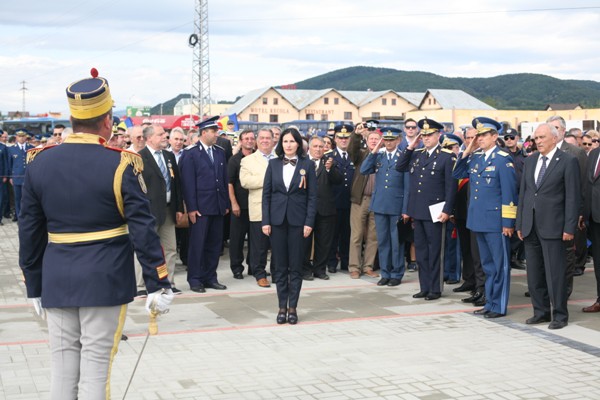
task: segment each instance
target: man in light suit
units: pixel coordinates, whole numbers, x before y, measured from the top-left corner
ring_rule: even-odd
[[[190,223],[190,246],[188,258],[188,282],[192,291],[204,294],[206,288],[225,290],[226,286],[219,283],[217,279],[217,269],[223,238],[223,219],[230,209],[230,202],[228,194],[228,181],[225,151],[216,145],[218,125],[217,116],[201,122],[197,125],[201,132],[199,140],[195,145],[189,146],[185,149],[179,163],[184,198]]]
[[[573,240],[578,221],[581,200],[580,177],[577,159],[557,148],[559,134],[553,125],[547,123],[539,125],[534,134],[538,152],[529,157],[525,161],[519,196],[516,227],[518,237],[525,241],[525,252],[527,259],[527,270],[528,286],[535,315],[527,320],[526,324],[537,324],[551,321],[548,329],[560,329],[568,325],[565,243]]]
[[[262,232],[262,193],[265,173],[270,159],[274,158],[273,149],[275,143],[273,137],[273,132],[267,128],[261,128],[257,134],[257,151],[245,157],[241,161],[239,178],[241,186],[249,191],[248,196],[248,210],[250,223],[249,232],[250,241],[249,260],[249,269],[257,281],[258,286],[263,287],[269,287],[270,285],[267,279],[266,268],[267,257],[270,246],[270,242],[269,237]],[[271,271],[272,275],[274,271],[274,260],[271,256]],[[244,275],[238,275],[235,279],[242,279]]]
[[[595,303],[590,306],[583,308],[582,312],[591,313],[600,312],[600,207],[597,206],[600,204],[600,148],[596,148],[589,153],[589,158],[586,176],[585,186],[584,209],[584,219],[587,223],[588,228],[592,245],[591,250],[594,263],[594,267],[597,289],[597,299]]]
[[[177,256],[175,226],[177,220],[181,219],[184,215],[183,199],[179,172],[174,154],[166,150],[168,142],[165,130],[159,125],[152,125],[143,129],[143,134],[146,146],[138,152],[144,162],[144,169],[142,173],[147,189],[147,196],[150,202],[150,209],[156,220],[156,230],[159,235],[165,256],[168,272],[168,276],[174,294],[181,294],[181,290],[177,289],[174,281],[176,257]],[[138,283],[143,282],[140,267]]]
[[[381,270],[381,278],[378,282],[377,286],[398,286],[401,282],[405,272],[404,253],[404,241],[399,238],[398,224],[400,220],[408,221],[407,209],[408,205],[409,177],[408,173],[396,171],[395,167],[401,153],[399,147],[401,130],[395,128],[381,128],[383,135],[381,140],[369,154],[360,167],[360,173],[364,175],[375,174],[375,185],[369,209],[374,212],[379,254],[379,263]],[[379,151],[383,147],[383,151]]]

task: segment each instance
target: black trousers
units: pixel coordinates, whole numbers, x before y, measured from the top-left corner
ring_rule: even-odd
[[[248,209],[241,209],[239,218],[232,214],[230,217],[230,241],[229,245],[230,267],[233,273],[243,273],[244,269],[243,263],[244,261],[244,254],[243,250],[247,234],[249,242],[251,241],[251,237],[249,234],[250,225],[249,218],[249,213]],[[252,251],[249,243],[248,250],[248,254]],[[246,257],[247,263],[250,257]]]
[[[421,292],[432,294],[440,294],[442,291],[441,281],[442,283],[441,275],[443,270],[440,263],[441,243],[442,233],[446,234],[444,230],[445,225],[441,223],[434,223],[430,220],[414,220],[415,229],[414,234],[417,261],[419,265],[419,271],[418,269],[420,288]]]
[[[249,222],[249,237],[251,237],[249,245],[250,246],[249,255],[249,269],[256,279],[266,278],[266,265],[268,253],[271,243],[269,236],[264,235],[262,231],[262,222]],[[274,274],[274,260],[272,255],[271,264],[271,273]]]
[[[544,239],[539,237],[534,217],[532,232],[524,238],[527,261],[527,281],[535,316],[539,317],[551,315],[553,320],[564,322],[568,322],[566,264],[565,243],[560,239]]]
[[[594,264],[594,269],[596,281],[597,289],[597,301],[600,302],[600,223],[590,221],[589,227],[589,231],[590,239],[592,243],[591,250],[592,255]]]
[[[336,209],[337,217],[331,246],[329,255],[328,268],[337,269],[338,258],[339,256],[340,268],[342,270],[348,270],[349,258],[350,230],[350,208],[341,208]]]
[[[271,225],[271,240],[273,251],[277,263],[274,276],[277,288],[278,301],[280,309],[291,308],[296,308],[298,303],[299,298],[302,285],[302,265],[304,256],[303,235],[304,226],[293,226],[288,224],[286,219],[282,225]]]
[[[189,228],[176,228],[176,239],[180,257],[183,264],[186,265],[188,264],[189,238]]]
[[[329,256],[332,245],[336,223],[336,215],[326,216],[317,215],[315,219],[315,225],[311,234],[305,241],[305,253],[303,267],[303,274],[317,276],[325,274]],[[311,254],[312,256],[312,265],[311,262]]]
[[[466,227],[466,221],[461,219],[456,219],[456,225],[458,233],[463,263],[463,269],[462,271],[463,279],[467,285],[471,286],[476,290],[484,292],[486,275],[483,270],[480,258],[476,235]]]

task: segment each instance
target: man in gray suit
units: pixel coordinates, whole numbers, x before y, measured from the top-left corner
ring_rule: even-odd
[[[569,297],[573,289],[573,276],[582,274],[585,267],[587,256],[587,241],[585,229],[577,229],[575,232],[574,240],[568,243],[566,252],[567,262],[567,275],[568,295]],[[587,163],[587,157],[585,151],[579,147],[568,143],[564,139],[566,131],[566,121],[559,115],[548,118],[546,122],[554,126],[558,132],[558,137],[557,148],[566,153],[576,157],[578,162],[580,175],[580,182],[584,182]],[[579,211],[579,215],[583,214],[582,207]]]
[[[558,149],[557,145],[559,133],[552,124],[546,123],[540,125],[535,131],[534,136],[538,151],[525,160],[519,195],[516,225],[517,234],[520,239],[525,241],[525,252],[527,259],[527,274],[528,286],[534,311],[534,316],[526,320],[526,324],[537,324],[551,321],[548,329],[560,329],[568,325],[566,265],[565,248],[567,243],[573,240],[578,223],[581,198],[580,177],[576,158]]]

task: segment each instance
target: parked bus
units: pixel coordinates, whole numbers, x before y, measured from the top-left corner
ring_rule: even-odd
[[[34,135],[41,135],[47,137],[52,136],[54,128],[57,124],[61,124],[67,127],[71,127],[71,122],[67,119],[59,119],[48,117],[33,117],[29,118],[25,118],[1,121],[0,123],[2,129],[10,135],[14,135],[18,130],[25,130]]]

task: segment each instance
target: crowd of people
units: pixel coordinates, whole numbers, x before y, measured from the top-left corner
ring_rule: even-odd
[[[271,127],[234,133],[232,125],[221,131],[216,117],[206,119],[187,132],[178,127],[168,132],[157,124],[128,127],[113,119],[109,83],[96,75],[71,84],[67,89],[73,129],[58,127],[46,147],[29,145],[26,131],[17,132],[14,146],[0,145],[2,215],[19,222],[20,264],[26,278],[27,294],[39,315],[47,314],[54,369],[62,372],[52,386],[52,398],[75,398],[82,385],[93,393],[105,390],[112,352],[121,333],[125,307],[135,296],[146,297],[146,309],[154,315],[167,311],[174,296],[183,292],[181,283],[174,280],[177,257],[187,266],[187,284],[192,292],[228,289],[218,279],[217,266],[225,248],[229,251],[230,269],[234,279],[244,279],[244,270],[263,288],[276,284],[278,300],[277,324],[299,322],[297,309],[303,280],[328,279],[339,271],[347,271],[349,279],[377,278],[377,286],[400,286],[406,273],[417,273],[420,289],[412,297],[432,302],[443,296],[444,285],[458,285],[451,290],[469,294],[461,300],[479,307],[474,313],[490,319],[507,315],[511,268],[527,269],[528,292],[534,311],[527,324],[549,323],[549,329],[561,329],[568,324],[567,300],[573,289],[573,277],[583,274],[591,241],[599,299],[582,312],[600,312],[600,153],[596,131],[566,130],[565,120],[558,115],[539,125],[532,138],[521,145],[518,131],[485,117],[475,118],[465,131],[445,132],[443,125],[431,119],[405,119],[403,130],[379,125],[378,120],[334,125],[326,134],[307,137],[294,127],[283,130]],[[78,371],[84,347],[96,351],[92,370]],[[73,339],[67,345],[59,339],[65,336]]]

